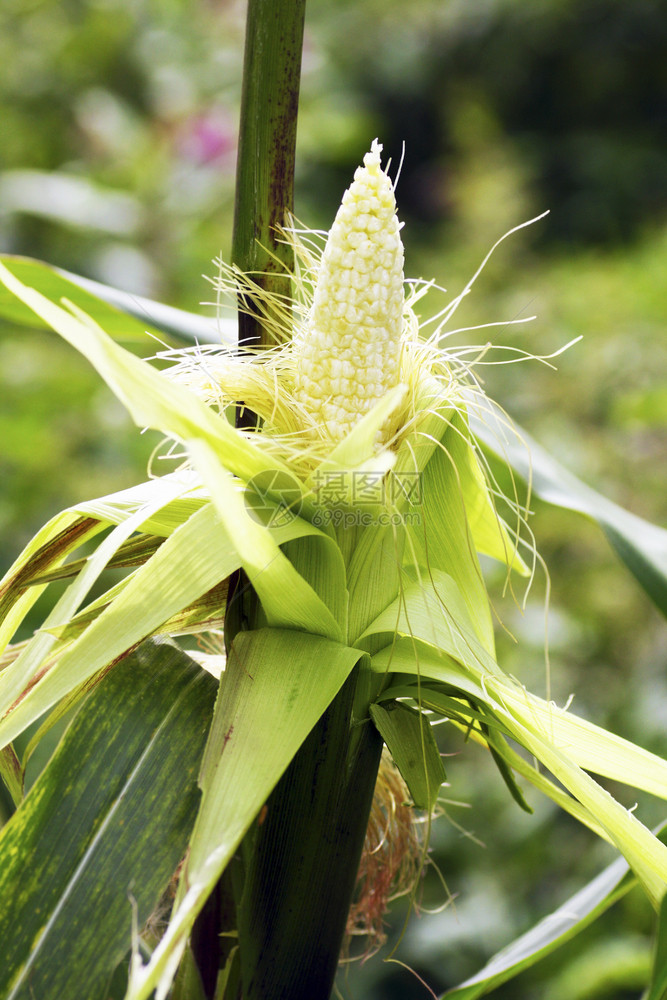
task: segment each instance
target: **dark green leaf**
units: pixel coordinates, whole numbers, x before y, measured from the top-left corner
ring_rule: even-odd
[[[199,801],[197,776],[215,697],[215,682],[172,645],[147,643],[113,668],[86,700],[64,736],[54,756],[0,836],[0,939],[3,943],[3,960],[0,966],[0,994],[7,1000],[32,1000],[49,997],[71,997],[80,1000],[100,1000],[107,980],[130,947],[133,909],[141,928],[153,911],[185,851]]]
[[[503,780],[516,803],[527,813],[532,814],[533,810],[526,800],[514,777],[513,773],[503,754],[503,749],[506,742],[500,733],[492,732],[486,724],[482,723],[480,727],[486,739],[490,752]]]
[[[370,713],[373,721],[388,747],[393,759],[408,787],[415,805],[419,808],[431,810],[434,806],[441,786],[446,779],[444,767],[428,719],[420,712],[401,702],[395,701],[370,706]]]

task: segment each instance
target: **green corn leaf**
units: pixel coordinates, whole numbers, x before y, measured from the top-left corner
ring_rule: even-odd
[[[159,984],[157,997],[165,997],[193,922],[212,888],[295,753],[364,654],[324,638],[284,629],[264,629],[239,633],[233,644],[221,685],[200,779],[204,794],[171,921],[148,965],[142,966],[136,955],[126,1000],[145,1000]]]
[[[460,985],[443,994],[442,1000],[477,1000],[530,967],[576,936],[636,885],[637,880],[629,871],[627,863],[621,858],[615,861],[598,876],[555,911],[492,958],[481,971]]]
[[[237,343],[237,322],[235,318],[227,317],[208,317],[136,295],[66,271],[58,269],[59,273],[66,279],[137,321],[138,325],[148,326],[170,336],[183,344],[208,343]],[[105,324],[98,320],[105,330]],[[33,286],[42,291],[37,284]],[[84,311],[89,312],[84,305]]]
[[[388,747],[392,757],[408,787],[415,806],[429,811],[433,809],[441,786],[446,780],[445,770],[429,722],[422,713],[398,701],[386,701],[381,704],[370,705],[370,715]]]
[[[61,566],[71,552],[101,531],[103,526],[94,519],[80,515],[73,511],[65,511],[48,522],[31,540],[0,582],[0,650],[4,650],[28,612],[43,592],[44,586],[30,587],[30,581],[42,571]],[[0,680],[0,692],[3,685]]]
[[[275,457],[270,458],[248,441],[222,416],[217,414],[192,392],[160,375],[152,366],[115,343],[89,317],[73,308],[75,315],[55,305],[36,291],[22,284],[0,263],[0,281],[59,334],[87,358],[123,404],[139,427],[152,427],[177,440],[184,441],[196,439],[207,440],[228,469],[246,481],[261,472],[278,470],[289,472]]]
[[[213,709],[216,684],[187,657],[171,645],[148,644],[117,665],[96,688],[70,726],[50,763],[0,835],[0,933],[3,944],[3,960],[0,964],[0,992],[6,1000],[32,1000],[36,997],[75,997],[79,1000],[99,1000],[112,970],[130,949],[134,913],[140,929],[151,913],[184,854],[199,800],[196,778]]]
[[[473,418],[472,423],[475,433],[487,446],[531,485],[535,494],[548,503],[585,514],[598,522],[616,552],[663,614],[667,616],[667,531],[644,520],[618,506],[582,482],[554,459],[519,426],[510,426],[508,421],[492,403],[487,402],[483,411]]]
[[[177,973],[170,996],[170,1000],[207,1000],[195,958],[190,947],[187,947]]]
[[[87,560],[82,569],[52,610],[44,624],[43,629],[36,633],[9,670],[5,672],[0,682],[0,698],[10,703],[20,695],[22,690],[37,673],[44,659],[52,650],[56,641],[55,636],[47,632],[51,625],[66,621],[74,615],[96,581],[123,543],[138,530],[149,515],[182,491],[173,480],[162,492],[154,494],[152,507],[147,505],[116,526],[100,544],[91,558]]]
[[[23,283],[34,288],[51,301],[57,303],[65,298],[86,312],[115,339],[149,343],[145,333],[161,331],[185,343],[231,341],[236,340],[236,324],[234,320],[217,320],[201,316],[138,296],[71,273],[31,258],[2,254],[0,260],[10,272]],[[16,323],[29,326],[49,326],[40,321],[32,310],[2,287],[0,291],[0,315]]]
[[[371,661],[373,669],[382,672],[391,671],[417,674],[423,681],[430,679],[453,686],[465,694],[471,694],[478,706],[485,705],[499,721],[506,732],[546,767],[551,773],[590,813],[633,868],[652,904],[657,907],[667,884],[667,850],[634,815],[623,807],[576,763],[577,741],[561,746],[554,738],[548,715],[541,717],[524,691],[509,678],[488,672],[471,657],[464,657],[458,665],[460,673],[457,679],[457,664],[451,657],[415,639],[402,639],[373,656]],[[661,767],[665,764],[656,758]]]
[[[210,504],[196,513],[169,537],[148,563],[138,569],[116,600],[66,649],[53,667],[31,687],[27,693],[0,722],[0,746],[7,743],[65,695],[155,631],[170,617],[191,603],[238,567],[239,562],[233,542],[226,534]],[[26,678],[17,670],[16,663],[0,677],[1,710],[7,712],[15,700],[15,687]]]

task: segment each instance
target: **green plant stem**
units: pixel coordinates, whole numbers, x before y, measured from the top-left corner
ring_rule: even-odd
[[[293,270],[293,254],[290,246],[280,241],[278,231],[293,210],[293,188],[297,119],[305,11],[305,0],[249,0],[248,4],[237,168],[232,263],[245,272],[258,272],[256,279],[261,287],[283,296],[289,294],[289,276]],[[255,317],[239,313],[239,344],[244,347],[268,346],[271,342],[266,330]]]
[[[244,1000],[324,1000],[331,994],[362,851],[382,748],[381,738],[370,721],[352,723],[352,710],[357,683],[356,670],[308,737],[268,801],[265,819],[258,828],[240,912],[241,967]],[[350,740],[352,726],[355,738]]]
[[[245,273],[253,272],[257,285],[274,294],[288,296],[294,263],[291,246],[279,240],[279,231],[293,211],[293,189],[298,103],[306,0],[248,0],[232,247],[232,263]],[[235,927],[239,892],[237,884],[242,876],[243,862],[237,857],[216,887],[212,899],[195,924],[192,947],[208,998],[216,995],[216,971],[225,967],[234,946],[234,938],[227,936]],[[230,578],[225,620],[225,637],[228,648],[239,629],[253,628],[258,604],[245,574],[241,569]],[[273,343],[267,330],[252,313],[245,312],[246,302],[239,300],[239,350],[268,347]],[[235,423],[240,427],[256,427],[257,417],[238,403]],[[252,855],[252,837],[246,838],[241,855]]]

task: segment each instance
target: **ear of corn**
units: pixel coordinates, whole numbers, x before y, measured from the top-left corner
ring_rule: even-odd
[[[318,417],[331,441],[340,441],[362,415],[372,408],[388,390],[399,383],[404,300],[403,285],[403,250],[392,182],[380,164],[381,145],[375,141],[345,194],[329,235],[320,266],[311,313],[304,330],[294,339],[295,397],[309,412]]]

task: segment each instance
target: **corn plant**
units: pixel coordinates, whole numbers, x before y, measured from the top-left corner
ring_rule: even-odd
[[[127,999],[329,997],[347,934],[370,927],[363,887],[354,894],[368,830],[405,840],[403,887],[413,890],[421,850],[391,819],[405,796],[429,827],[445,775],[431,725],[445,719],[489,751],[519,808],[530,809],[518,780],[545,794],[620,852],[621,859],[573,901],[557,928],[522,941],[453,995],[477,997],[560,943],[636,883],[659,910],[667,881],[667,847],[590,775],[608,777],[665,798],[667,764],[655,755],[529,692],[496,659],[493,618],[478,555],[504,563],[509,581],[532,578],[537,554],[518,497],[501,498],[488,458],[489,448],[528,478],[546,499],[594,515],[656,602],[666,606],[665,535],[600,498],[558,467],[485,397],[467,354],[441,344],[458,299],[424,333],[430,282],[406,282],[395,189],[378,141],[371,141],[325,239],[300,228],[289,215],[303,4],[261,0],[250,3],[233,261],[219,263],[218,290],[233,297],[239,314],[240,345],[203,344],[160,352],[160,366],[123,348],[103,327],[133,334],[140,321],[119,315],[93,292],[124,305],[122,293],[93,289],[36,262],[5,259],[0,275],[18,319],[44,323],[84,355],[141,427],[161,431],[171,470],[122,492],[78,504],[53,517],[24,549],[1,583],[0,735],[2,776],[17,809],[0,834],[0,936],[6,948],[0,979],[7,999],[125,995]],[[54,755],[27,796],[22,793],[26,762],[44,733],[65,718],[72,718]],[[61,594],[34,637],[12,646],[14,634],[45,589]],[[197,319],[172,310],[162,326],[187,338]],[[656,1000],[664,983],[664,940],[648,996]],[[92,597],[93,585],[114,567],[125,572]],[[200,657],[180,640],[193,635],[207,643]],[[12,742],[28,731],[31,738],[20,760]]]

